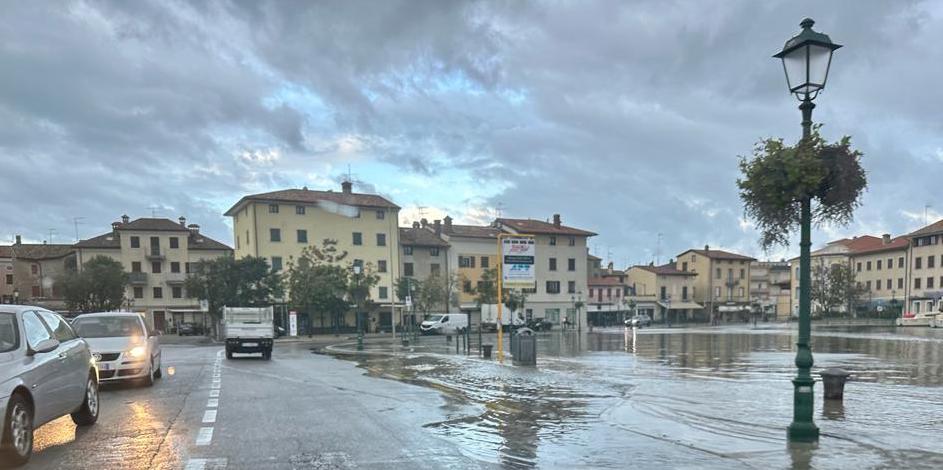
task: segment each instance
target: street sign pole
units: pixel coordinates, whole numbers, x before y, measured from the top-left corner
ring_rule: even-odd
[[[496,329],[497,335],[497,355],[499,362],[503,362],[503,327],[502,316],[503,294],[503,267],[504,263],[503,248],[503,243],[504,233],[499,233],[497,239],[498,262],[497,289],[497,325]]]
[[[498,276],[497,285],[498,289],[497,296],[497,352],[499,361],[503,361],[503,290],[506,286],[510,288],[517,288],[534,287],[536,282],[535,273],[535,239],[533,235],[523,234],[512,234],[500,233],[497,238],[498,244]],[[510,265],[509,271],[506,265]]]

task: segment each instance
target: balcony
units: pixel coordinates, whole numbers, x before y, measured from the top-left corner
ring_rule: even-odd
[[[184,273],[165,273],[164,278],[167,284],[173,285],[177,285],[182,284],[185,282],[187,275]]]
[[[149,250],[148,250],[145,256],[150,261],[160,261],[164,260],[165,256],[161,253],[159,247],[153,247]]]
[[[143,285],[147,284],[147,273],[141,272],[133,272],[129,274],[129,283],[132,285]]]

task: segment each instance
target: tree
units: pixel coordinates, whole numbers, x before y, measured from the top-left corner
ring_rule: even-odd
[[[363,320],[361,317],[363,311],[367,306],[370,296],[370,290],[379,283],[380,277],[373,272],[372,264],[368,263],[367,265],[358,267],[352,264],[348,267],[349,275],[346,290],[347,299],[354,305],[358,318],[359,329],[363,329]]]
[[[503,298],[503,303],[510,313],[514,313],[524,308],[527,296],[527,294],[522,290],[516,290],[506,289]]]
[[[208,260],[201,260],[191,265],[191,273],[187,278],[184,285],[189,296],[208,302],[210,314],[215,323],[221,315],[223,307],[259,307],[271,305],[274,299],[281,296],[284,290],[280,274],[273,271],[263,257],[248,257],[237,259],[230,256],[223,256]]]
[[[743,177],[737,181],[746,215],[753,219],[761,233],[761,245],[765,250],[775,245],[787,245],[789,234],[801,225],[801,201],[808,196],[812,201],[812,222],[817,224],[828,223],[842,225],[849,223],[867,185],[866,174],[860,163],[861,153],[850,148],[850,137],[844,137],[836,143],[826,143],[817,132],[820,126],[816,126],[811,136],[792,147],[784,145],[783,139],[766,139],[756,144],[753,160],[742,158],[739,165]]]
[[[476,296],[475,301],[478,306],[496,304],[497,302],[497,268],[489,268],[484,271],[477,286],[472,289]]]
[[[95,256],[84,265],[81,272],[71,271],[59,278],[57,282],[61,289],[67,305],[70,310],[83,312],[104,311],[118,310],[123,304],[126,287],[129,281],[128,276],[120,262],[111,258],[103,256]]]
[[[349,271],[339,263],[347,257],[347,252],[337,250],[336,240],[324,239],[320,247],[312,246],[304,248],[296,262],[289,263],[287,276],[289,293],[289,301],[292,306],[301,310],[312,320],[314,312],[320,313],[322,326],[324,322],[324,315],[329,314],[335,328],[339,323],[339,319],[349,308],[345,299],[348,289],[348,281]]]
[[[422,282],[411,277],[404,276],[397,279],[395,285],[395,289],[397,298],[404,301],[409,295],[414,303],[421,293],[422,286]]]
[[[850,310],[856,305],[862,290],[858,287],[854,272],[850,266],[842,263],[836,263],[828,265],[821,261],[812,268],[811,300],[822,310],[824,317],[832,316],[838,308],[843,306]]]
[[[443,306],[447,307],[448,289],[447,280],[443,277],[437,274],[431,274],[427,279],[422,282],[422,287],[419,293],[417,307],[422,313],[427,314],[431,311],[434,311]]]

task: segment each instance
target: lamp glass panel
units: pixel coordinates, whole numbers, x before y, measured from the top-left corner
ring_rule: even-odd
[[[830,57],[832,52],[829,48],[817,45],[808,45],[809,57],[809,79],[810,85],[816,88],[824,88],[828,70]]]
[[[806,85],[806,55],[807,47],[800,47],[790,52],[782,58],[786,75],[787,75],[787,82],[790,90],[800,92],[796,87],[801,87],[803,90]]]

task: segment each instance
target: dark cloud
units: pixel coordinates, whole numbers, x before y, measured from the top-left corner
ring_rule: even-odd
[[[770,57],[809,15],[844,48],[837,52],[828,90],[820,97],[814,117],[831,140],[850,133],[863,153],[871,184],[855,224],[845,229],[823,228],[814,235],[817,242],[838,234],[913,229],[916,222],[903,214],[933,203],[943,174],[943,122],[939,118],[943,10],[936,2],[817,1],[455,2],[402,0],[379,2],[340,1],[150,2],[20,2],[8,4],[0,24],[0,201],[0,231],[41,238],[49,226],[67,229],[72,216],[86,216],[90,236],[123,212],[145,216],[156,203],[172,217],[184,214],[224,241],[232,238],[220,213],[244,193],[307,184],[312,163],[336,163],[325,174],[337,174],[344,154],[397,166],[401,174],[435,181],[445,169],[467,172],[484,188],[507,188],[474,208],[504,206],[504,215],[543,218],[560,212],[568,223],[601,233],[595,244],[612,249],[616,261],[643,261],[654,253],[660,232],[662,260],[691,246],[723,246],[758,255],[757,234],[744,223],[735,185],[738,158],[765,136],[799,137],[799,112],[786,92],[781,67]],[[448,203],[417,194],[397,202],[447,208]],[[389,181],[358,181],[358,189],[388,190]]]

